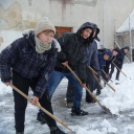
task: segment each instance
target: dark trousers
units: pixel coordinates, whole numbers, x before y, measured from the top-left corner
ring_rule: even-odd
[[[67,103],[73,103],[73,100],[75,88],[73,84],[69,81],[68,80],[68,85],[66,95]]]
[[[101,86],[98,84],[101,82],[98,74],[97,76],[96,76],[98,80],[95,79],[94,90],[97,89],[97,90],[101,90]]]
[[[15,106],[15,127],[17,132],[21,132],[24,131],[25,114],[25,112],[27,105],[27,100],[22,96],[14,90],[13,91]],[[28,91],[29,87],[31,87],[34,93],[37,81],[37,77],[36,79],[27,79],[21,76],[17,73],[13,71],[13,85],[20,89],[21,91],[27,95],[28,95]],[[43,96],[39,100],[40,105],[48,111],[53,114],[53,113],[50,100],[49,97],[47,89],[46,90]],[[55,120],[54,120],[46,114],[45,115],[46,121],[48,126],[51,127],[55,127],[56,125],[56,124]]]
[[[87,68],[87,79],[86,84],[88,88],[91,92],[93,92],[95,83],[95,79],[93,74],[92,71]],[[92,102],[93,98],[86,89],[86,101],[90,102],[91,100]]]
[[[111,78],[114,71],[114,67],[115,67],[112,63],[111,65],[110,78]],[[120,71],[117,69],[116,78],[116,80],[119,80]]]

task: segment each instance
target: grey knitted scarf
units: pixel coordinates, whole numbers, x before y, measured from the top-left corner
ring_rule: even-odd
[[[44,53],[45,51],[50,49],[51,47],[51,43],[49,44],[44,44],[39,38],[35,36],[35,40],[36,44],[35,48],[36,52],[40,53]]]

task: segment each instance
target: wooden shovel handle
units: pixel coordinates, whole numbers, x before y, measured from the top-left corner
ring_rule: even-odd
[[[70,71],[76,78],[81,84],[82,82],[80,79],[71,68],[67,65],[66,67],[70,70]],[[99,102],[97,98],[93,95],[89,89],[85,86],[84,88],[88,91],[91,96],[96,100],[101,107],[102,107],[101,103]]]
[[[99,85],[100,85],[101,89],[103,89],[103,87],[99,81],[98,79],[93,72],[92,72],[95,78]]]
[[[101,77],[100,78],[112,89],[115,93],[115,89],[109,84]],[[97,73],[97,72],[90,67],[91,70],[93,70],[93,72]]]
[[[102,72],[107,76],[107,74],[102,68]],[[112,82],[111,78],[108,79],[113,83],[113,80]]]
[[[120,72],[120,68],[115,65],[116,64],[112,62],[112,63]],[[122,74],[126,77],[128,76],[121,70]]]
[[[101,77],[99,78],[101,79],[112,89],[115,93],[115,89],[108,83]]]

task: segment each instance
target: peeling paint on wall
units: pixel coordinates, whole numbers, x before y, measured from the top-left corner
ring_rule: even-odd
[[[7,8],[6,11],[2,5],[0,5],[0,17],[7,22],[8,26],[8,27],[12,27],[16,25],[20,22],[21,22],[22,18],[22,12],[20,4],[17,2],[15,2],[11,4],[9,8],[8,6],[8,10]]]

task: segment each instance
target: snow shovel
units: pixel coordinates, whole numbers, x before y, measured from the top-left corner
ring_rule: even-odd
[[[106,75],[107,78],[107,73],[102,69],[101,68],[102,72]],[[112,82],[111,78],[108,79],[113,83],[113,80]]]
[[[101,89],[103,89],[103,87],[99,81],[97,77],[94,73],[95,72],[92,72],[95,78],[99,85],[100,85]]]
[[[35,104],[35,106],[36,106],[48,115],[56,121],[58,122],[70,131],[75,134],[77,133],[73,131],[69,128],[68,127],[66,124],[52,114],[38,104]],[[10,84],[11,87],[25,98],[28,100],[29,100],[30,104],[32,101],[32,99],[30,98],[16,87],[14,85]]]
[[[112,62],[112,63],[120,72],[120,68],[118,67]],[[122,74],[126,77],[128,76],[121,70]]]
[[[109,83],[105,81],[102,77],[101,75],[100,78],[101,79],[112,89],[115,93],[115,89],[109,84],[107,84]]]
[[[106,83],[115,93],[115,89],[109,84],[101,77],[99,78],[105,82],[103,83]],[[92,71],[92,72],[97,74],[98,73],[94,70],[89,66],[89,67]],[[94,76],[95,76],[95,75],[94,74]]]
[[[95,77],[95,73],[97,75],[99,73],[95,72],[89,65],[89,68],[92,72],[95,78],[99,85],[100,85],[101,89],[103,89],[103,87],[96,76]]]
[[[89,92],[89,93],[98,103],[106,113],[111,113],[109,109],[102,105],[101,104],[97,98],[93,95],[89,89],[85,86],[84,88]],[[81,84],[82,82],[80,79],[71,68],[67,65],[66,66],[70,71],[76,78]]]

